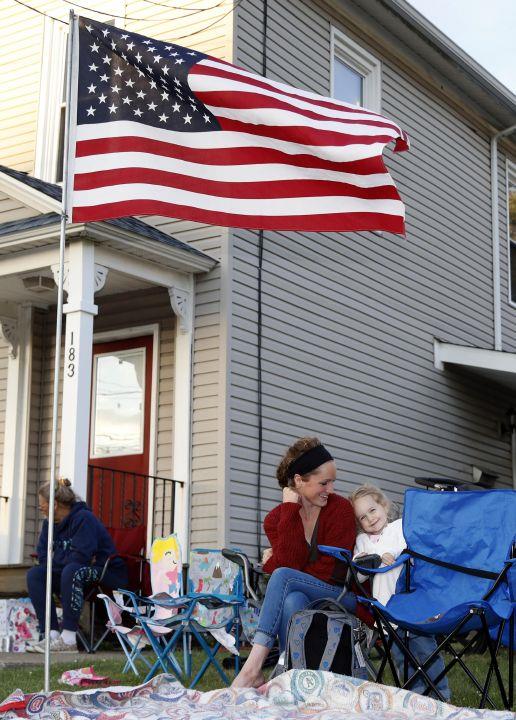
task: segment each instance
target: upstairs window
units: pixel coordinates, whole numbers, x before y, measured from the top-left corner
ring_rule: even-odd
[[[336,29],[332,27],[331,44],[332,67],[331,88],[332,97],[357,106],[362,106],[370,110],[381,112],[381,62],[355,42]]]
[[[509,296],[510,302],[516,305],[516,164],[508,162],[507,167],[507,193],[508,215],[508,231],[509,253],[510,281]]]

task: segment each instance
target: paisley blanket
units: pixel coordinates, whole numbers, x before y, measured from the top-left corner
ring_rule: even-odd
[[[28,718],[35,720],[90,720],[166,720],[306,720],[402,720],[406,718],[464,720],[477,717],[483,720],[514,720],[514,713],[458,708],[410,692],[351,678],[318,671],[294,670],[280,676],[256,690],[235,690],[227,688],[205,692],[184,689],[171,675],[159,675],[147,683],[135,688],[112,688],[73,693],[59,691],[22,697],[11,695],[11,709],[0,714],[3,719]]]

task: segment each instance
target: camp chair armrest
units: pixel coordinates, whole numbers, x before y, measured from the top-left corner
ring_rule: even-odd
[[[497,589],[501,583],[505,581],[506,576],[509,570],[516,562],[516,558],[512,558],[505,561],[504,567],[501,571],[491,587],[488,591],[481,599],[485,601],[489,599]]]
[[[384,574],[401,565],[402,565],[411,559],[409,555],[402,553],[393,564],[382,567],[375,568],[363,567],[360,564],[360,557],[356,561],[352,561],[352,564],[355,568],[360,574],[369,575]]]

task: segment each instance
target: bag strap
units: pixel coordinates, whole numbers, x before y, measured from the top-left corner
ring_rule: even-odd
[[[334,612],[345,614],[355,621],[356,621],[356,617],[346,608],[339,602],[339,598],[341,598],[344,593],[343,591],[337,599],[329,598],[324,598],[313,600],[306,606],[302,612],[305,610],[316,610]]]
[[[285,669],[302,669],[306,668],[305,644],[304,640],[312,622],[312,617],[301,611],[292,616],[289,622],[287,634],[287,644],[285,650]],[[294,624],[295,620],[296,631],[294,634],[291,630]],[[298,657],[293,657],[295,652]]]
[[[327,640],[322,657],[321,656],[319,669],[324,670],[329,670],[332,666],[334,659],[341,637],[342,623],[337,623],[336,619],[329,614],[327,617]],[[336,628],[341,631],[336,631]],[[353,637],[351,641],[353,642]]]

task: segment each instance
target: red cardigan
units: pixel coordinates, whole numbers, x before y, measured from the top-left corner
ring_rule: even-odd
[[[321,554],[315,562],[309,563],[309,548],[305,537],[303,525],[299,512],[301,506],[297,503],[289,502],[276,506],[264,519],[264,529],[272,548],[273,555],[263,566],[264,572],[271,573],[277,568],[286,567],[302,571],[331,584],[335,565],[335,558]],[[355,516],[350,502],[337,494],[329,494],[327,505],[320,510],[317,540],[317,544],[346,548],[353,553],[356,535]],[[363,606],[357,605],[356,615],[368,624],[372,624],[372,618]]]
[[[309,563],[309,551],[300,514],[300,504],[289,502],[278,505],[264,519],[264,529],[272,548],[273,555],[264,565],[265,572],[270,573],[280,567],[287,567],[305,572],[325,582],[331,582],[335,564],[335,558],[321,554],[315,562]],[[349,501],[336,494],[330,494],[326,506],[320,510],[317,539],[317,545],[327,545],[346,548],[353,552],[356,534],[354,512]]]

